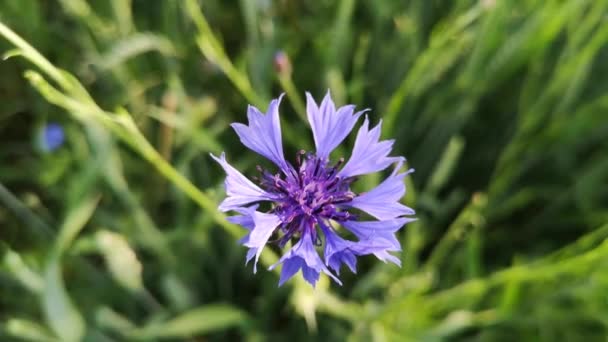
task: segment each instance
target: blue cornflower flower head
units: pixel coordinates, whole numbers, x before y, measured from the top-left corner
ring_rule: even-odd
[[[61,146],[64,142],[65,136],[63,128],[60,124],[54,123],[47,123],[42,129],[40,133],[40,146],[44,152],[51,152],[55,150]]]
[[[365,111],[355,112],[355,105],[336,108],[329,91],[319,106],[307,92],[307,114],[312,130],[316,152],[301,151],[297,153],[293,164],[284,158],[278,108],[283,95],[271,102],[266,115],[253,106],[248,107],[248,125],[233,122],[232,126],[245,146],[272,161],[279,170],[275,174],[258,166],[260,176],[255,178],[257,185],[228,163],[223,152],[219,157],[211,155],[222,167],[227,175],[225,182],[227,196],[218,207],[223,212],[233,211],[239,214],[228,218],[230,222],[243,226],[249,232],[240,242],[249,249],[245,262],[254,261],[254,273],[256,272],[258,259],[265,245],[272,242],[282,248],[291,240],[294,245],[270,269],[282,264],[279,287],[301,270],[305,280],[314,286],[322,271],[341,285],[338,277],[343,264],[355,273],[357,257],[372,254],[382,261],[400,265],[400,259],[389,252],[399,252],[402,247],[394,234],[407,223],[413,221],[414,210],[398,202],[405,194],[404,177],[414,170],[399,172],[406,158],[390,156],[394,140],[380,140],[381,122],[371,130],[367,116],[358,131],[351,156],[346,162],[343,158],[334,163],[329,158],[331,152],[346,138]],[[383,170],[395,164],[393,172],[376,187],[367,192],[357,194],[350,189],[358,176]],[[259,203],[271,202],[269,212],[259,212]],[[352,241],[343,237],[348,231],[358,240]],[[323,249],[323,260],[316,248]]]

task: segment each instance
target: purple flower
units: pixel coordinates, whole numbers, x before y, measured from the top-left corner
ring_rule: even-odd
[[[243,144],[273,162],[278,168],[278,173],[273,173],[258,166],[260,176],[254,178],[256,185],[228,163],[223,152],[220,157],[212,156],[227,173],[225,184],[227,196],[218,207],[222,211],[236,211],[239,215],[228,217],[229,221],[244,227],[249,232],[240,242],[249,249],[246,262],[254,259],[254,274],[257,270],[257,261],[266,244],[275,243],[281,248],[293,240],[293,246],[271,269],[282,263],[279,286],[301,270],[305,280],[314,286],[322,271],[341,285],[337,277],[343,264],[356,273],[356,257],[372,254],[383,261],[400,265],[400,259],[389,252],[398,252],[402,247],[394,234],[407,223],[416,220],[405,215],[414,215],[415,211],[398,202],[405,194],[404,177],[414,170],[400,172],[405,158],[389,156],[394,140],[380,140],[381,122],[370,130],[367,116],[358,131],[351,156],[346,163],[342,157],[333,164],[329,158],[331,153],[349,134],[364,111],[355,112],[355,106],[351,105],[336,108],[328,92],[319,106],[307,92],[307,112],[316,148],[316,153],[301,151],[296,154],[293,164],[284,158],[278,108],[283,95],[272,101],[266,115],[251,105],[248,109],[248,126],[237,122],[232,125]],[[394,171],[377,187],[367,192],[357,194],[350,189],[357,176],[384,170],[394,164]],[[266,213],[258,211],[258,203],[270,202],[270,210]],[[345,239],[346,234],[353,236],[356,240]],[[323,260],[316,248],[323,249]],[[363,215],[370,218],[360,219]]]
[[[56,123],[50,123],[43,127],[40,133],[40,146],[44,152],[49,152],[54,151],[62,145],[65,139],[64,132],[62,126]]]

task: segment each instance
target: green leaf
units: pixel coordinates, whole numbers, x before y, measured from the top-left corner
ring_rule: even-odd
[[[44,283],[41,277],[25,263],[21,255],[7,248],[1,262],[2,267],[30,291],[37,294],[42,292],[44,287]]]
[[[19,49],[11,49],[3,54],[2,57],[3,60],[7,60],[13,57],[23,56],[23,52]]]
[[[79,203],[77,207],[71,210],[68,214],[62,226],[46,267],[44,276],[45,286],[45,290],[42,295],[42,306],[48,323],[58,337],[63,341],[69,342],[82,340],[85,333],[86,327],[84,319],[69,297],[61,273],[61,256],[81,230],[92,215],[98,203],[98,197],[90,197]]]
[[[72,302],[67,293],[61,274],[61,269],[59,264],[55,259],[47,268],[45,275],[45,279],[46,287],[42,297],[42,303],[47,321],[57,336],[62,340],[67,342],[80,341],[84,335],[86,327],[84,319]]]
[[[99,58],[98,63],[102,69],[107,70],[114,68],[119,65],[125,63],[126,61],[139,55],[151,51],[157,51],[168,56],[175,56],[177,53],[171,42],[166,38],[162,36],[150,33],[137,33],[116,42],[110,50]]]
[[[127,318],[107,307],[101,307],[96,311],[95,316],[95,320],[97,325],[103,328],[121,333],[121,335],[124,335],[131,331],[136,329],[136,326],[130,321]]]
[[[463,151],[465,143],[463,138],[459,136],[453,136],[450,140],[437,164],[433,173],[429,180],[426,191],[431,194],[434,195],[445,185],[454,171],[458,161]]]
[[[186,312],[171,320],[161,323],[155,323],[135,332],[134,337],[145,339],[156,338],[183,338],[195,335],[199,335],[225,329],[236,326],[243,325],[249,320],[248,316],[243,312],[231,306],[218,304],[219,305],[209,305],[197,308]]]
[[[12,318],[7,321],[4,326],[4,331],[9,335],[19,339],[28,341],[47,342],[55,342],[57,341],[48,330],[39,324],[35,322],[23,319]]]
[[[106,264],[110,271],[113,278],[122,286],[131,291],[139,291],[143,289],[141,274],[142,274],[142,266],[136,255],[123,235],[105,230],[103,230],[96,233],[96,241],[98,246],[104,257]]]
[[[91,197],[79,203],[77,207],[70,211],[61,228],[54,247],[54,252],[57,253],[56,257],[59,258],[83,228],[92,215],[97,205],[99,198],[97,197]]]

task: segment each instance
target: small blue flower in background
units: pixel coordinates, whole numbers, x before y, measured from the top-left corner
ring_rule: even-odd
[[[248,249],[247,262],[255,258],[254,269],[256,273],[258,259],[265,245],[272,241],[283,247],[291,240],[294,245],[271,269],[282,263],[279,287],[301,269],[304,279],[314,286],[322,271],[341,285],[337,277],[343,264],[356,273],[356,256],[372,254],[383,261],[400,265],[400,259],[390,253],[400,251],[401,246],[394,234],[408,222],[416,220],[405,215],[415,215],[415,211],[398,202],[405,194],[404,176],[414,171],[400,172],[405,158],[389,156],[394,140],[380,140],[381,122],[370,130],[367,115],[358,131],[352,154],[346,162],[343,158],[335,162],[329,160],[330,153],[346,138],[365,111],[354,112],[355,106],[351,105],[336,108],[329,91],[319,106],[307,92],[307,115],[311,126],[316,149],[315,153],[303,151],[297,152],[293,164],[284,158],[278,108],[283,95],[272,101],[266,115],[253,106],[248,107],[248,126],[237,122],[231,125],[245,146],[272,161],[280,170],[276,174],[258,167],[261,176],[255,178],[259,185],[255,184],[228,163],[223,152],[220,157],[212,156],[223,168],[227,175],[225,182],[227,198],[218,206],[222,212],[235,211],[240,215],[229,217],[229,221],[242,226],[250,232],[241,241]],[[360,175],[381,171],[394,164],[394,171],[375,188],[365,193],[355,194],[350,187]],[[271,202],[271,209],[265,213],[257,210],[259,202]],[[351,241],[341,236],[345,229],[359,240]],[[377,220],[360,219],[360,212],[364,212]],[[317,251],[316,246],[323,247],[323,260]]]
[[[43,127],[41,131],[40,142],[41,149],[47,152],[53,151],[60,147],[64,142],[65,138],[64,131],[62,126],[56,123],[49,123]]]

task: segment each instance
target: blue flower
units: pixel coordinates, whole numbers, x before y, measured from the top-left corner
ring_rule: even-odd
[[[50,152],[55,150],[61,146],[64,142],[65,138],[64,131],[61,125],[56,123],[50,123],[43,127],[40,133],[40,145],[43,151]]]
[[[227,196],[218,207],[222,212],[235,211],[240,215],[228,217],[229,221],[244,227],[249,232],[240,242],[249,249],[246,263],[254,259],[254,274],[261,251],[269,243],[275,243],[281,248],[293,240],[293,245],[270,270],[281,264],[280,286],[301,270],[305,280],[314,286],[323,272],[340,284],[338,276],[343,264],[355,273],[357,257],[372,254],[383,261],[400,265],[400,259],[390,253],[401,251],[401,245],[394,234],[407,223],[415,220],[413,210],[399,202],[405,193],[404,177],[414,170],[400,172],[405,158],[390,156],[394,140],[380,140],[381,122],[370,130],[367,115],[358,131],[351,156],[346,162],[343,158],[332,164],[330,154],[346,138],[365,111],[355,112],[355,105],[348,105],[336,108],[329,91],[319,106],[307,92],[307,114],[316,148],[315,152],[300,151],[296,154],[293,164],[284,158],[278,108],[283,95],[271,102],[265,114],[250,105],[248,109],[248,125],[237,123],[231,125],[245,146],[272,161],[279,168],[276,174],[259,167],[260,176],[251,181],[228,163],[223,152],[219,157],[212,155],[226,173],[225,187]],[[358,176],[384,170],[395,164],[393,172],[375,188],[365,193],[355,193],[350,189]],[[270,210],[265,213],[258,210],[261,202],[270,202]],[[352,242],[343,236],[348,232],[358,240]],[[316,248],[323,249],[323,260]],[[362,216],[370,216],[363,221]]]

